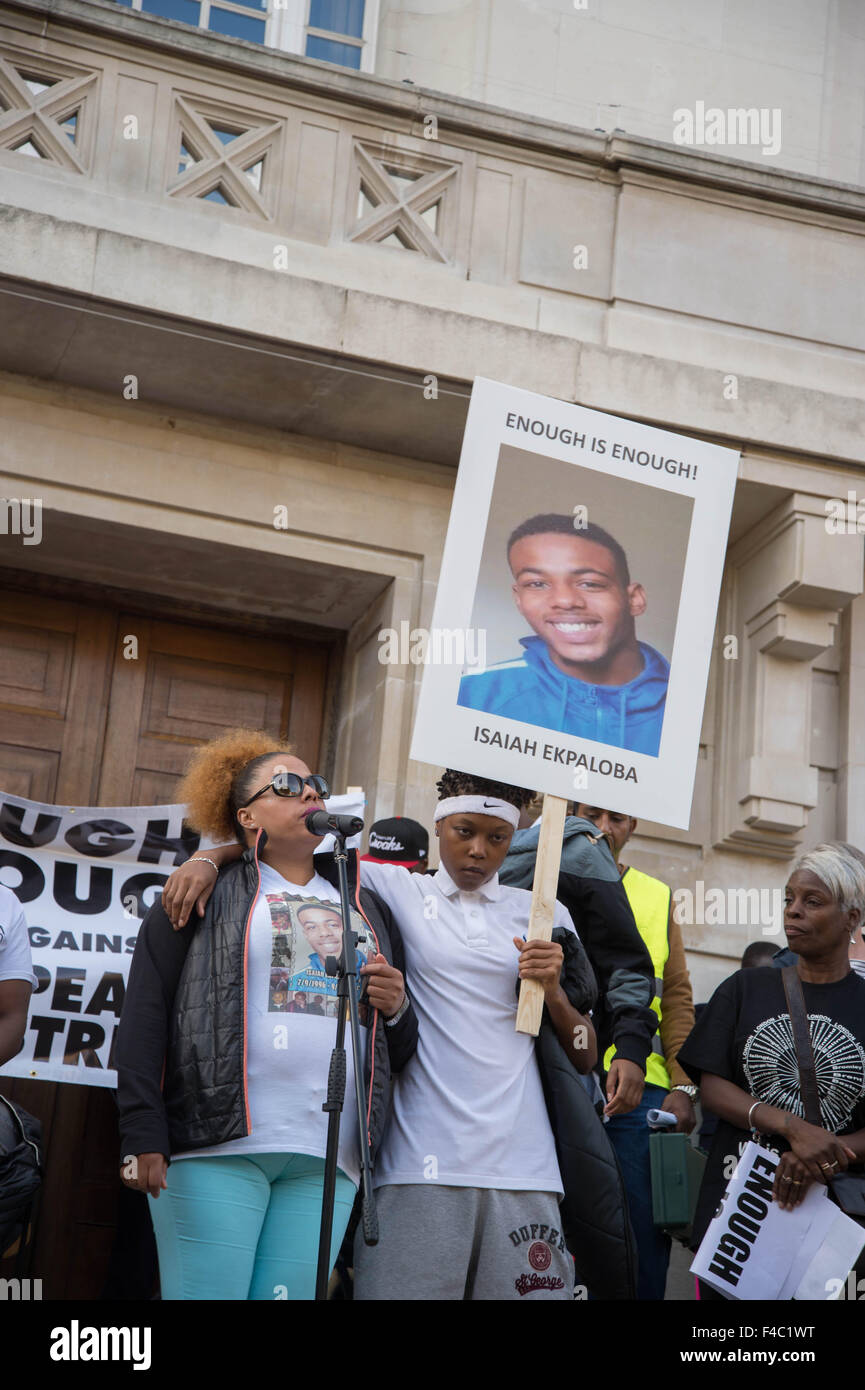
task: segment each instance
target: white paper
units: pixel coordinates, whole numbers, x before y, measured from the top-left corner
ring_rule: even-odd
[[[649,1127],[661,1129],[670,1128],[675,1128],[678,1122],[677,1118],[672,1112],[668,1112],[660,1109],[652,1108],[647,1113],[647,1123]]]
[[[779,1302],[794,1298],[799,1286],[806,1275],[810,1265],[827,1240],[839,1212],[837,1207],[829,1200],[825,1187],[815,1184],[808,1189],[803,1204],[808,1203],[813,1214],[810,1228],[803,1238],[787,1276],[778,1295]],[[821,1297],[826,1297],[824,1292]]]
[[[810,1261],[805,1273],[792,1296],[798,1301],[826,1301],[838,1297],[838,1286],[843,1284],[850,1270],[856,1262],[865,1244],[865,1230],[830,1202],[830,1206],[835,1213],[835,1218],[824,1240]]]

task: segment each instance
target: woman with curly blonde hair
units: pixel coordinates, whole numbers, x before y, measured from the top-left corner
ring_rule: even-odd
[[[337,1018],[320,1001],[336,1002],[336,977],[327,973],[327,958],[340,956],[342,941],[335,859],[321,852],[304,822],[330,792],[326,780],[265,733],[238,728],[195,750],[180,790],[191,826],[217,842],[235,837],[243,852],[219,877],[206,908],[175,933],[160,902],[150,909],[139,931],[118,1037],[118,1088],[124,1183],[150,1196],[164,1299],[311,1299],[314,1289],[326,1139],[324,1103]],[[351,850],[348,867],[365,1000],[367,1128],[374,1153],[384,1127],[390,1103],[391,1074],[402,1067],[417,1047],[417,1023],[404,989],[402,943],[392,918],[378,897],[359,885],[356,852]],[[334,1259],[348,1222],[359,1177],[359,1137],[349,1122],[341,1128],[332,1245]],[[352,1057],[348,1054],[347,1095],[352,1089]],[[285,1007],[290,996],[314,1007]]]

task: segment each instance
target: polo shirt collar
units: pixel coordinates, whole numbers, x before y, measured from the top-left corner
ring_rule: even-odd
[[[444,896],[450,899],[456,896],[461,891],[453,881],[444,866],[440,865],[433,879]],[[501,896],[501,888],[497,873],[476,890],[483,898],[489,901],[497,901]]]

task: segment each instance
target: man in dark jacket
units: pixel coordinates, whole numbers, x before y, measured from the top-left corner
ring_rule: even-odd
[[[654,994],[654,973],[650,955],[639,933],[610,846],[591,821],[570,815],[565,822],[557,897],[570,914],[599,983],[599,1001],[592,1018],[598,1032],[601,1058],[612,1043],[617,1051],[606,1080],[607,1116],[628,1113],[641,1101],[647,1060],[658,1021],[650,1005]],[[516,831],[499,875],[503,882],[528,889],[532,886],[540,827],[538,822]]]

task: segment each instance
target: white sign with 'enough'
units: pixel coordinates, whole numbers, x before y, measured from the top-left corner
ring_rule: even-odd
[[[719,1208],[708,1228],[690,1269],[694,1275],[731,1300],[829,1299],[838,1279],[843,1281],[865,1243],[865,1232],[828,1199],[827,1189],[818,1183],[811,1186],[800,1204],[791,1211],[781,1209],[771,1196],[779,1155],[752,1142],[746,1146]]]

